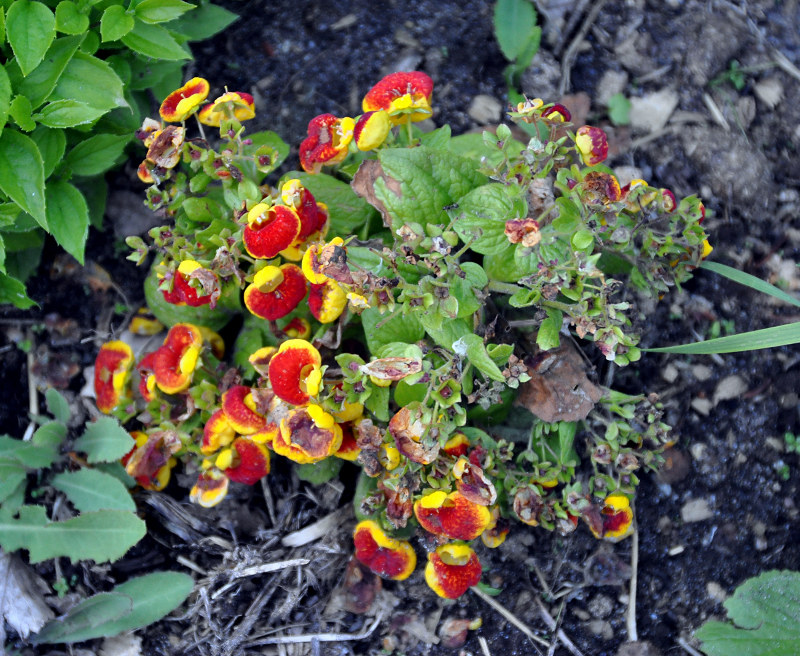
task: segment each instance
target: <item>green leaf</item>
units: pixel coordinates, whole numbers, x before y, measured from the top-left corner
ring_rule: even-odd
[[[133,601],[128,595],[114,592],[102,592],[85,599],[74,606],[63,616],[46,624],[39,633],[32,637],[32,643],[38,644],[74,642],[73,636],[107,623],[112,622],[130,613],[133,608]]]
[[[76,52],[61,75],[53,92],[50,100],[77,100],[99,109],[111,110],[116,107],[127,107],[128,105],[124,97],[122,81],[107,63],[93,56],[80,52]]]
[[[27,0],[15,0],[9,8],[6,18],[6,31],[7,37],[23,75],[29,74],[40,63],[55,37],[55,28],[56,20],[51,10],[44,3]]]
[[[87,203],[80,191],[68,182],[59,180],[50,182],[47,186],[46,192],[47,204],[47,220],[50,231],[58,243],[80,263],[84,263],[84,252],[88,231],[89,220]]]
[[[513,65],[512,71],[515,76],[521,75],[531,64],[540,47],[542,30],[538,26],[531,30],[528,41],[516,59]],[[521,124],[526,125],[533,126],[528,124]]]
[[[777,287],[756,277],[728,266],[714,262],[701,262],[700,268],[716,273],[733,281],[751,288],[759,292],[766,294],[793,305],[800,307],[800,300]]]
[[[282,180],[297,178],[312,193],[317,201],[327,204],[329,210],[331,231],[334,235],[345,237],[353,234],[376,214],[376,210],[363,199],[358,196],[349,185],[328,175],[313,175],[293,171],[282,178]]]
[[[70,418],[71,414],[68,402],[64,396],[59,391],[51,387],[45,391],[45,396],[48,413],[54,417],[59,422],[66,425]]]
[[[570,241],[572,246],[575,250],[584,251],[588,250],[594,245],[594,237],[590,230],[583,229],[575,232],[572,236]]]
[[[0,271],[0,304],[11,304],[21,309],[27,309],[38,304],[27,295],[24,283],[10,275]]]
[[[81,42],[81,36],[61,37],[55,40],[45,55],[44,59],[34,71],[14,85],[17,91],[30,99],[33,108],[37,108],[48,98],[55,88],[60,78]]]
[[[9,77],[5,69],[0,65],[0,135],[1,135],[8,118],[12,91]]]
[[[501,371],[488,354],[482,338],[474,333],[470,333],[463,336],[452,345],[452,350],[459,355],[466,358],[476,369],[480,371],[493,380],[500,381],[504,381],[505,379]]]
[[[22,95],[17,95],[13,100],[9,106],[9,115],[24,132],[29,132],[35,129],[36,125],[32,118],[32,105],[29,99]]]
[[[641,349],[650,352],[657,352],[683,354],[713,354],[751,351],[800,343],[800,321],[788,324],[762,329],[719,338],[707,340],[702,342],[666,347]]]
[[[20,483],[26,479],[27,473],[27,468],[22,463],[15,459],[7,457],[0,456],[0,504],[16,490]]]
[[[505,231],[505,222],[512,219],[523,217],[527,214],[527,205],[521,197],[512,198],[508,188],[500,184],[491,183],[472,190],[458,202],[457,217],[453,225],[454,229],[464,243],[469,243],[471,250],[483,254],[494,254],[509,250],[511,246]]]
[[[98,230],[102,228],[108,193],[108,186],[104,179],[100,178],[86,179],[76,182],[76,185],[86,199],[89,211],[90,224]]]
[[[130,141],[131,137],[127,135],[97,134],[77,144],[66,156],[66,163],[75,175],[82,176],[94,176],[104,172],[113,166],[122,153],[126,144]]]
[[[91,464],[99,462],[108,462],[119,460],[132,449],[135,443],[132,437],[122,427],[117,420],[111,417],[100,417],[97,421],[87,424],[85,431],[82,436],[75,441],[74,448],[87,454],[87,461]]]
[[[66,472],[55,476],[52,480],[53,487],[65,493],[76,509],[82,512],[87,512],[99,510],[119,510],[136,511],[136,505],[124,485],[112,475],[90,469],[81,469],[74,472]]]
[[[177,19],[188,11],[193,10],[195,5],[179,0],[142,0],[135,8],[135,15],[139,20],[152,24],[166,22]]]
[[[540,258],[536,249],[527,249],[518,244],[499,253],[484,256],[484,268],[487,275],[493,280],[516,283],[519,279],[536,272]]]
[[[45,180],[49,177],[63,158],[66,146],[66,137],[63,129],[53,129],[40,125],[29,135],[36,144],[43,159],[44,174]]]
[[[65,521],[51,523],[46,516],[45,508],[40,506],[22,506],[19,511],[19,517],[15,519],[0,509],[0,546],[7,551],[22,549],[28,550],[31,563],[37,563],[48,559],[65,556],[74,563],[80,560],[93,560],[99,563],[113,561],[120,558],[146,534],[146,527],[143,521],[130,512],[106,510],[83,514]]]
[[[447,145],[447,149],[457,155],[471,159],[479,163],[485,158],[487,166],[493,167],[501,164],[505,156],[503,151],[486,143],[482,134],[478,133],[468,133],[451,138]],[[506,144],[507,153],[511,156],[518,156],[525,147],[524,144],[514,139],[510,139]]]
[[[130,49],[147,57],[166,60],[180,60],[192,58],[190,54],[180,47],[168,30],[159,25],[152,25],[137,20],[132,30],[120,39]]]
[[[448,224],[450,220],[444,208],[458,202],[473,189],[487,182],[486,177],[477,171],[473,161],[445,151],[437,151],[422,146],[412,149],[391,149],[380,151],[379,156],[382,172],[374,182],[375,197],[387,210],[394,232],[406,223],[418,221],[422,218],[429,224]]]
[[[616,125],[622,126],[630,124],[629,112],[630,114],[631,102],[621,93],[616,93],[608,99],[608,112],[610,120]]]
[[[133,601],[131,612],[123,615],[119,619],[106,621],[92,627],[87,627],[83,630],[75,630],[66,636],[62,634],[54,640],[41,640],[38,636],[33,642],[77,642],[97,638],[114,636],[124,632],[141,628],[159,620],[179,606],[190,594],[194,586],[192,578],[186,574],[179,572],[156,572],[135,578],[115,587],[111,593],[124,595]],[[52,623],[60,621],[55,619]]]
[[[435,326],[433,322],[431,313],[421,314],[421,321],[428,335],[440,346],[448,350],[452,350],[454,343],[466,335],[473,334],[471,322],[468,323],[466,319],[460,319],[443,321],[440,326]]]
[[[497,40],[504,55],[509,61],[513,61],[521,54],[528,44],[532,33],[536,27],[537,14],[530,0],[497,0],[494,11],[494,29]]]
[[[336,477],[341,469],[343,463],[342,459],[335,457],[329,457],[319,462],[297,465],[295,470],[300,480],[316,485],[321,485],[331,480]]]
[[[42,158],[34,141],[30,138],[14,130],[4,130],[0,138],[0,190],[35,219],[43,228],[47,229],[44,182],[44,170]]]
[[[707,622],[695,633],[702,643],[702,650],[709,656],[796,656],[800,651],[800,573],[789,571],[769,571],[744,582],[724,604],[733,624],[715,621]]]
[[[206,2],[202,2],[195,10],[185,14],[170,25],[174,31],[187,37],[189,41],[205,40],[220,32],[239,18],[237,15],[219,6]]]
[[[99,118],[109,110],[105,109],[98,109],[80,101],[72,100],[60,100],[46,104],[40,112],[33,116],[36,121],[48,127],[55,128],[67,128],[92,122]]]
[[[362,325],[370,352],[374,353],[381,347],[392,342],[415,343],[424,337],[425,331],[416,316],[412,314],[404,316],[399,312],[382,314],[375,308],[370,308],[362,312],[361,317]]]
[[[114,41],[119,40],[133,29],[135,22],[134,17],[128,13],[121,5],[111,5],[105,9],[101,18],[100,28],[100,32],[103,42]]]
[[[59,448],[66,436],[67,430],[65,424],[59,421],[48,421],[42,425],[34,432],[30,441],[36,448],[40,447],[52,452],[52,458],[56,458]]]
[[[87,14],[81,12],[76,4],[70,0],[62,0],[57,6],[55,11],[56,29],[61,32],[72,35],[77,35],[82,34],[89,28],[89,18]]]
[[[373,386],[371,393],[365,402],[365,407],[380,421],[385,422],[389,420],[389,403],[391,391],[389,387],[383,387]]]
[[[560,342],[559,334],[562,326],[563,316],[562,311],[552,308],[545,308],[548,317],[542,321],[537,334],[536,342],[540,349],[545,350],[553,349],[558,347]]]

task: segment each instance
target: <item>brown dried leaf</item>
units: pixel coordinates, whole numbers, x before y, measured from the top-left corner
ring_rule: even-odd
[[[365,160],[359,168],[351,183],[351,187],[357,195],[361,196],[381,213],[385,227],[391,227],[391,218],[386,208],[375,194],[374,183],[379,178],[383,178],[387,188],[399,198],[402,194],[401,182],[384,174],[381,163],[377,160]]]
[[[528,371],[532,379],[521,386],[521,392],[515,403],[526,408],[542,420],[547,422],[566,421],[576,421],[584,419],[602,396],[602,390],[588,379],[583,361],[573,345],[565,342],[559,348],[537,354]]]

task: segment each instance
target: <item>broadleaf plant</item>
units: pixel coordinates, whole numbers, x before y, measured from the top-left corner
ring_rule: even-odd
[[[148,90],[174,86],[180,79],[183,63],[192,57],[187,43],[210,37],[235,20],[234,14],[205,0],[165,0],[82,2],[67,0],[17,0],[5,3],[5,30],[0,30],[0,48],[7,64],[0,68],[0,302],[27,309],[36,303],[27,294],[24,282],[38,263],[45,232],[82,264],[90,220],[90,199],[86,197],[87,180],[101,206],[94,209],[94,217],[101,217],[105,194],[96,193],[106,183],[97,178],[122,160],[122,153],[143,117],[142,108],[149,106]],[[90,221],[99,228],[100,220]]]

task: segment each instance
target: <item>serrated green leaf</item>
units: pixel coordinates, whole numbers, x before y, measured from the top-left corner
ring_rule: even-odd
[[[36,144],[43,159],[44,174],[45,180],[49,177],[63,158],[66,146],[66,137],[64,131],[59,129],[53,129],[40,125],[29,135]]]
[[[133,29],[135,22],[134,17],[125,10],[123,6],[119,5],[111,5],[105,9],[101,18],[100,31],[103,42],[114,41],[119,40]]]
[[[75,100],[59,100],[46,104],[33,118],[39,123],[52,128],[67,128],[92,122],[104,115],[109,110],[95,108],[85,103]]]
[[[58,243],[80,263],[84,263],[84,252],[88,231],[89,220],[87,203],[80,191],[68,182],[59,180],[48,183],[46,191],[47,205],[47,218],[50,231]]]
[[[800,573],[789,571],[769,571],[744,582],[724,604],[733,624],[714,621],[707,622],[695,633],[702,643],[703,651],[710,656],[796,656],[800,651]]]
[[[532,33],[536,27],[537,14],[530,0],[497,0],[494,11],[494,26],[496,38],[504,55],[509,61],[513,61],[521,54],[528,44]]]
[[[45,391],[45,396],[48,413],[52,416],[59,422],[66,425],[69,420],[71,415],[69,405],[66,399],[59,391],[51,387]]]
[[[22,131],[29,132],[35,129],[36,124],[32,117],[32,105],[29,99],[22,95],[16,95],[9,106],[9,115],[19,127]]]
[[[545,308],[548,317],[541,323],[537,336],[536,342],[540,349],[545,350],[553,349],[558,347],[560,342],[559,334],[562,326],[563,316],[562,311],[552,308]]]
[[[9,77],[5,69],[0,65],[0,135],[1,135],[8,118],[12,91]]]
[[[143,0],[135,6],[135,15],[138,19],[151,24],[166,22],[177,19],[188,11],[193,10],[195,6],[182,0]]]
[[[282,177],[282,180],[296,178],[312,193],[317,201],[324,203],[328,206],[330,217],[331,236],[337,236],[347,237],[353,234],[372,217],[378,212],[362,198],[357,195],[348,184],[327,175],[313,175],[294,171]]]
[[[43,228],[47,229],[44,182],[44,170],[42,158],[34,141],[29,137],[7,128],[0,136],[0,190],[35,219]]]
[[[508,250],[511,246],[505,231],[505,221],[517,218],[524,218],[527,212],[527,205],[521,197],[512,197],[507,187],[500,184],[488,184],[474,189],[458,201],[457,215],[453,227],[464,243],[469,243],[471,250],[483,254],[494,254]]]
[[[17,70],[20,79],[15,81],[12,75],[16,90],[30,99],[33,108],[38,108],[52,93],[65,69],[77,50],[81,40],[81,36],[70,36],[56,39],[46,53],[43,60],[36,69],[25,78],[21,78],[21,73]]]
[[[74,448],[87,454],[87,461],[91,464],[99,462],[111,462],[120,459],[132,449],[135,443],[133,439],[117,420],[111,417],[101,417],[94,422],[88,423],[82,436],[75,441]]]
[[[146,527],[143,521],[130,512],[105,510],[88,513],[60,522],[49,522],[44,506],[22,506],[19,510],[19,518],[13,518],[0,509],[0,546],[7,551],[26,549],[30,555],[30,562],[34,563],[53,558],[67,556],[73,563],[82,560],[93,560],[99,563],[113,561],[120,558],[146,534]]]
[[[27,472],[27,468],[20,462],[16,459],[2,456],[0,456],[0,504],[15,491],[22,481],[26,480]]]
[[[519,244],[501,252],[484,256],[484,270],[490,279],[505,282],[516,282],[520,279],[533,273],[537,270],[538,263],[541,261],[538,252],[534,249],[526,249]]]
[[[133,29],[120,39],[130,49],[147,57],[166,60],[181,60],[191,58],[190,54],[180,47],[168,30],[159,25],[151,25],[136,19]]]
[[[77,100],[99,109],[110,110],[117,107],[128,107],[127,102],[124,97],[122,81],[107,63],[91,55],[80,52],[76,52],[62,73],[51,96],[50,100]]]
[[[7,40],[6,39],[6,34],[5,25],[6,21],[5,16],[5,6],[0,6],[0,42]]]
[[[65,493],[76,509],[82,512],[87,512],[99,510],[119,510],[136,511],[136,505],[124,485],[112,475],[90,469],[81,469],[74,472],[66,472],[55,476],[52,480],[53,487]]]
[[[0,272],[0,304],[11,304],[21,309],[27,309],[36,305],[36,302],[28,297],[24,283],[10,275],[4,272]]]
[[[463,336],[452,345],[452,350],[456,353],[464,357],[477,369],[493,380],[500,381],[504,381],[505,379],[501,371],[488,354],[484,343],[483,338],[473,333],[470,333]]]
[[[486,177],[475,169],[474,162],[445,151],[438,151],[422,146],[412,149],[390,149],[379,152],[381,171],[373,185],[375,198],[382,204],[390,218],[393,232],[406,223],[418,221],[422,218],[429,224],[448,224],[450,220],[446,213],[445,208],[459,201],[473,189],[487,182]]]
[[[66,164],[72,171],[74,175],[83,176],[94,176],[104,172],[113,166],[122,153],[126,144],[130,141],[131,137],[127,135],[97,134],[77,144],[66,156]]]
[[[375,308],[370,308],[362,312],[361,319],[369,350],[373,353],[377,352],[380,347],[392,342],[415,343],[424,337],[425,331],[416,316],[412,314],[403,316],[399,311],[392,315],[388,313],[382,314]]]
[[[59,421],[48,421],[35,430],[31,438],[30,443],[37,447],[41,447],[49,449],[56,453],[66,436],[67,432],[66,425]]]
[[[114,588],[111,592],[124,595],[132,600],[132,610],[118,619],[102,623],[97,626],[80,631],[73,631],[67,639],[63,638],[59,641],[76,642],[97,638],[114,636],[127,631],[135,630],[156,622],[179,606],[190,594],[194,586],[192,578],[184,573],[176,572],[156,572],[132,579]],[[34,642],[46,642],[35,637]]]
[[[87,14],[81,12],[76,4],[70,0],[62,0],[57,6],[55,11],[56,29],[61,32],[72,35],[77,35],[82,34],[89,28],[89,18]]]
[[[38,634],[32,637],[32,643],[39,644],[74,642],[73,635],[79,635],[88,630],[93,630],[102,625],[117,620],[131,612],[133,608],[133,600],[127,595],[115,592],[103,592],[92,596],[75,605],[63,616],[47,623]]]
[[[684,354],[713,354],[751,351],[800,343],[800,321],[788,324],[762,329],[714,339],[707,340],[702,342],[666,347],[643,349],[643,351]]]
[[[6,31],[7,37],[23,75],[27,75],[40,63],[55,37],[55,31],[56,19],[51,10],[43,3],[27,0],[15,0],[9,8],[6,18]]]
[[[210,2],[202,2],[195,10],[187,13],[169,25],[174,31],[187,37],[189,41],[205,40],[220,32],[239,18],[236,14]]]

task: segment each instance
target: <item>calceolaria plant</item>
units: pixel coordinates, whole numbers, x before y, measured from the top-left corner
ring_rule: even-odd
[[[100,408],[126,422],[138,444],[126,461],[127,472],[147,488],[163,489],[177,463],[197,477],[189,497],[205,507],[222,503],[231,484],[253,484],[269,473],[271,457],[285,457],[298,463],[300,476],[317,481],[334,474],[343,460],[355,461],[363,470],[356,496],[358,523],[354,535],[356,558],[384,577],[402,581],[418,563],[410,535],[429,535],[424,577],[436,594],[454,599],[481,579],[481,565],[473,546],[479,538],[488,548],[500,545],[515,521],[568,534],[583,520],[597,538],[620,540],[632,531],[632,502],[639,469],[654,467],[669,438],[656,397],[633,397],[591,384],[576,363],[570,335],[592,342],[606,360],[624,365],[639,359],[636,298],[660,295],[686,280],[710,249],[701,225],[705,209],[696,197],[678,199],[640,179],[623,186],[604,164],[608,146],[601,128],[571,125],[568,109],[533,98],[518,104],[509,117],[534,127],[540,136],[521,144],[504,124],[494,134],[451,136],[448,126],[421,133],[416,124],[432,116],[433,81],[421,71],[388,75],[364,95],[362,116],[323,115],[312,118],[298,153],[302,169],[271,181],[269,176],[288,154],[288,147],[273,133],[246,134],[243,124],[254,114],[252,97],[229,91],[208,103],[209,83],[197,77],[165,99],[159,121],[147,120],[137,134],[148,150],[138,173],[149,186],[146,204],[165,212],[170,223],[150,231],[151,242],[131,237],[132,259],[141,263],[154,254],[145,292],[152,312],[170,328],[160,347],[136,360],[127,344],[117,341],[102,346],[94,379]],[[515,396],[573,394],[581,400],[572,409],[525,402],[536,414],[524,427],[503,424]],[[217,330],[239,313],[245,317],[228,366]],[[558,391],[553,380],[584,375]]]
[[[213,36],[237,18],[234,14],[205,0],[186,2],[182,0],[42,0],[6,0],[0,4],[0,47],[5,65],[0,67],[0,304],[10,303],[24,309],[33,305],[23,282],[38,266],[45,232],[53,236],[60,246],[82,263],[89,226],[101,227],[107,189],[100,175],[123,159],[123,151],[151,104],[150,92],[160,97],[181,82],[184,62],[192,57],[187,43]]]

